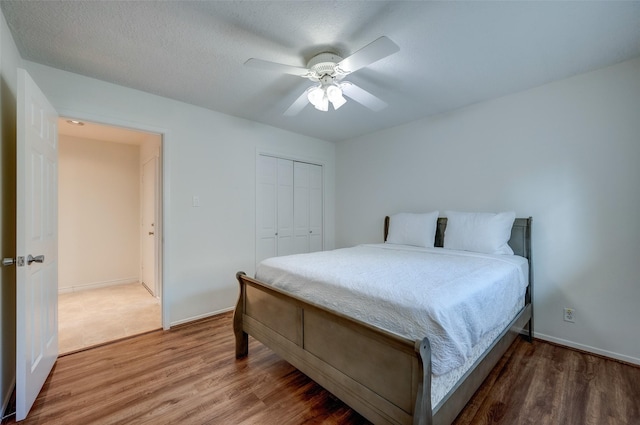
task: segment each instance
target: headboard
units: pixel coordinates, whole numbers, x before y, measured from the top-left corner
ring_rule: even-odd
[[[531,229],[532,217],[526,218],[516,218],[513,225],[510,239],[508,243],[513,250],[515,254],[527,258],[531,266]],[[444,237],[447,222],[447,218],[440,217],[438,218],[435,239],[435,247],[443,247]],[[386,215],[384,223],[384,240],[386,243],[389,229],[390,217]]]

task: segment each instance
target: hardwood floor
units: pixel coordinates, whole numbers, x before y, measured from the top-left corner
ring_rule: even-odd
[[[231,314],[227,313],[168,331],[158,331],[60,357],[27,418],[22,424],[260,424],[368,424],[366,420],[255,340],[251,339],[248,358],[235,361]],[[456,421],[455,425],[478,424],[640,424],[640,368],[537,341],[532,344],[518,338]],[[2,424],[15,424],[12,417]]]
[[[640,424],[640,367],[635,366],[536,340],[531,344],[522,339],[517,339],[455,421],[455,425],[478,424],[566,424],[571,425]]]

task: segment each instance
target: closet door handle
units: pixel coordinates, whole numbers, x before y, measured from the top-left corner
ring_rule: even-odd
[[[150,232],[152,231],[148,232],[148,235],[154,235],[154,232]]]
[[[33,257],[30,253],[27,258],[27,264],[29,265],[34,262],[41,263],[43,263],[45,258],[45,256],[44,255],[40,255]]]

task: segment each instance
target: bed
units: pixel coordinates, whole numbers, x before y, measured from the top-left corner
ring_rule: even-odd
[[[533,335],[533,286],[531,244],[531,217],[514,219],[508,244],[515,254],[526,259],[526,283],[520,303],[509,318],[497,328],[485,333],[482,342],[474,345],[473,356],[452,371],[432,373],[439,368],[437,352],[439,345],[432,347],[428,336],[410,337],[341,312],[336,309],[248,276],[242,272],[235,274],[241,288],[233,319],[237,358],[248,356],[248,335],[254,337],[375,424],[450,424],[464,407],[480,385],[517,336],[522,335],[531,340]],[[443,247],[447,218],[437,218],[434,247]],[[384,241],[389,233],[390,217],[385,217]]]

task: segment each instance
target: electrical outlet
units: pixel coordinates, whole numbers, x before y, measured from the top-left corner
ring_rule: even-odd
[[[566,308],[565,306],[564,311],[564,321],[575,323],[575,310],[571,308]]]

